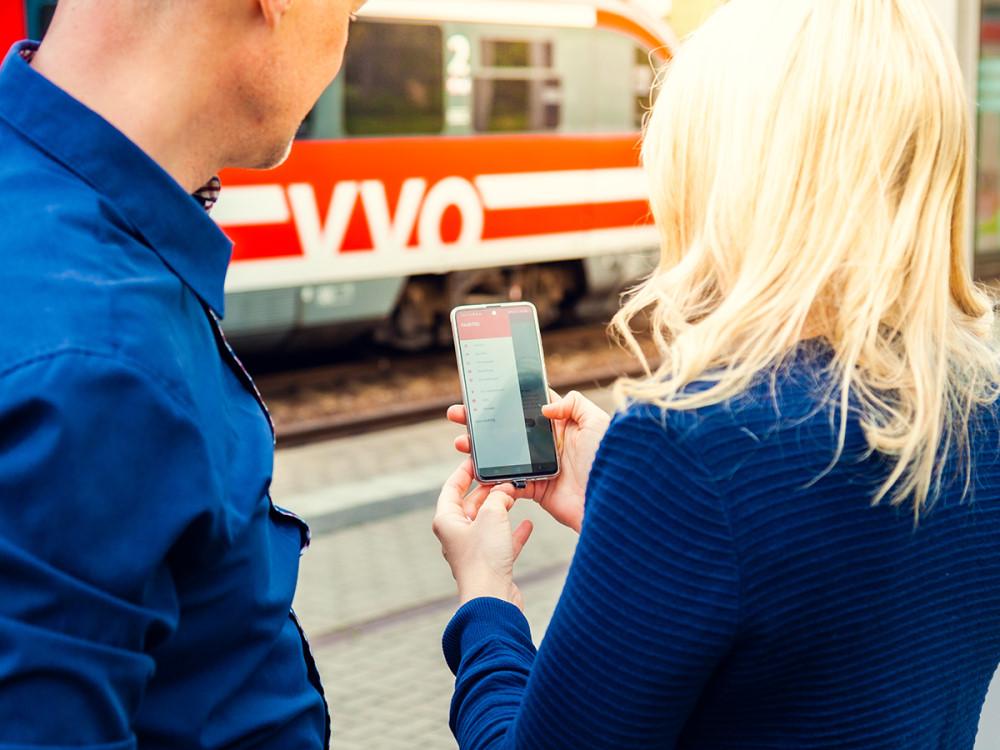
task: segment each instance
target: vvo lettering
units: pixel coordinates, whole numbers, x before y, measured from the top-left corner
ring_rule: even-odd
[[[298,236],[306,257],[329,256],[338,252],[343,246],[352,214],[359,199],[367,221],[375,251],[402,251],[416,227],[419,246],[429,249],[470,244],[482,239],[484,216],[482,201],[474,186],[464,178],[453,176],[442,179],[427,190],[427,181],[422,178],[405,179],[394,213],[390,211],[384,182],[378,180],[342,181],[336,184],[325,214],[321,216],[313,186],[308,183],[296,183],[288,186],[287,193]],[[448,244],[441,236],[441,224],[445,211],[454,206],[461,216],[461,230],[458,239]]]

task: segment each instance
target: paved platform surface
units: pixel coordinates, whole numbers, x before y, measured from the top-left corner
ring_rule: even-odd
[[[276,455],[272,495],[275,503],[303,515],[313,530],[313,543],[302,560],[295,608],[312,646],[332,709],[334,750],[395,750],[452,749],[457,747],[446,722],[454,680],[444,661],[439,639],[457,604],[456,587],[430,527],[439,487],[461,461],[452,441],[463,429],[442,419],[376,433],[281,450]],[[527,500],[516,506],[514,516],[533,518],[536,527],[515,568],[536,641],[540,638],[557,601],[577,536],[554,522]],[[586,395],[610,409],[610,400],[606,391],[589,391]]]
[[[461,429],[442,418],[437,421],[277,452],[272,493],[275,502],[304,516],[314,530],[313,544],[303,559],[295,608],[309,637],[325,685],[333,720],[332,750],[453,750],[457,747],[447,724],[453,680],[441,654],[440,637],[457,604],[454,582],[431,529],[434,502],[440,486],[461,460],[452,443]],[[556,603],[575,544],[575,534],[553,522],[528,501],[516,506],[514,516],[533,518],[536,527],[515,568],[535,640],[539,642]],[[975,750],[1000,750],[1000,681],[996,681],[986,706]],[[611,402],[606,391],[591,391],[586,394],[608,408]]]

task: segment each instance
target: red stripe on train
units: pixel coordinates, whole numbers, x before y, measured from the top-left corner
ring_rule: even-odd
[[[416,179],[425,181],[427,191],[446,178],[461,178],[470,192],[477,175],[530,175],[551,172],[582,170],[619,170],[638,166],[637,136],[631,133],[593,136],[544,135],[373,139],[297,143],[286,163],[273,171],[229,170],[223,174],[224,185],[276,185],[288,196],[288,186],[306,184],[316,208],[309,211],[313,231],[325,231],[334,213],[331,202],[336,183],[376,181],[385,196],[381,214],[394,223],[399,215],[404,181]],[[623,195],[580,205],[560,205],[559,195],[553,195],[551,205],[481,206],[482,240],[522,237],[595,229],[626,228],[649,222],[646,201]],[[303,254],[294,210],[285,224],[225,227],[235,244],[234,261],[298,256]],[[361,199],[351,198],[350,219],[334,252],[347,253],[373,250],[372,230]],[[456,242],[463,227],[463,215],[453,206],[445,209],[440,218],[440,240],[446,243]],[[417,226],[401,228],[408,233],[407,246],[417,247]]]
[[[23,0],[5,0],[0,3],[0,49],[5,53],[14,43],[27,37],[27,25],[24,4]]]
[[[379,179],[384,180],[420,176],[432,181],[455,174],[464,175],[554,170],[610,168],[638,165],[638,135],[630,133],[602,135],[539,135],[349,139],[334,141],[297,141],[287,161],[275,170],[224,170],[223,184],[259,184],[309,182],[316,187],[319,201],[328,200],[334,183],[343,180]]]

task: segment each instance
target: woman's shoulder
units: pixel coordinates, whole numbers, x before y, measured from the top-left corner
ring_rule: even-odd
[[[833,416],[836,399],[836,379],[829,368],[831,359],[826,350],[818,346],[808,346],[795,351],[775,366],[757,373],[745,388],[728,398],[691,408],[677,408],[639,401],[630,402],[615,414],[612,422],[616,429],[622,430],[658,428],[673,439],[704,439],[714,434],[734,431],[765,437],[785,427],[802,424],[818,416],[826,424]],[[688,384],[680,395],[691,395],[708,390],[714,384],[709,378]]]
[[[688,409],[665,408],[652,403],[641,402],[630,403],[615,415],[605,440],[633,453],[640,448],[685,464],[689,471],[717,478],[731,476],[748,466],[797,467],[818,472],[837,460],[838,456],[859,459],[867,453],[867,444],[855,412],[849,408],[841,445],[841,412],[835,377],[830,372],[830,358],[821,350],[807,348],[790,356],[769,371],[758,373],[744,390],[724,400]],[[689,385],[690,391],[707,389],[711,384],[703,382]]]

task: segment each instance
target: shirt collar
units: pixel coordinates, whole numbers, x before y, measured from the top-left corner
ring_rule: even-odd
[[[205,211],[210,211],[217,201],[221,191],[221,182],[218,176],[213,176],[207,183],[192,194],[192,197],[195,198]]]
[[[194,196],[187,194],[180,185],[141,149],[107,121],[33,70],[26,59],[37,49],[37,43],[23,41],[14,46],[0,69],[0,117],[43,151],[109,199],[127,223],[179,278],[221,317],[224,313],[224,284],[233,244],[206,212],[218,196],[219,182],[214,178]]]

